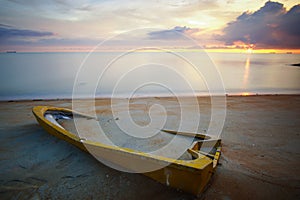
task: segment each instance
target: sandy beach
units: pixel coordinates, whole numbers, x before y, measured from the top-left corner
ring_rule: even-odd
[[[0,155],[0,199],[225,199],[300,199],[300,193],[300,95],[272,95],[267,96],[227,96],[227,114],[222,135],[222,153],[219,165],[207,189],[199,198],[158,183],[143,175],[120,172],[105,166],[90,155],[65,142],[50,135],[37,123],[31,111],[33,106],[44,105],[71,108],[72,104],[71,100],[16,101],[8,102],[0,102],[0,136],[1,140]],[[199,105],[205,118],[209,118],[209,101],[207,97],[199,97]],[[110,100],[104,99],[98,99],[95,104],[101,108],[102,115],[109,114],[106,108]],[[150,101],[157,101],[157,98],[140,98],[135,109],[142,109],[138,105],[146,104]],[[169,105],[172,99],[168,98],[159,98],[165,105]]]

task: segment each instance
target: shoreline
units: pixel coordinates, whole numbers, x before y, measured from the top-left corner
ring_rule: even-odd
[[[235,94],[215,95],[198,95],[194,96],[188,95],[181,95],[178,97],[185,98],[189,98],[193,97],[200,98],[221,97],[248,97],[267,96],[272,96],[270,97],[277,96],[300,96],[300,92],[299,94],[294,93],[288,94],[283,93],[273,94],[244,94],[240,93],[239,94]],[[26,102],[51,101],[72,101],[73,99],[74,98],[39,98],[33,99],[35,98],[31,99],[17,99],[1,100],[0,98],[0,103],[11,102]],[[126,97],[116,97],[112,99],[139,99],[156,98],[176,98],[173,96],[166,96],[168,95],[162,96],[155,95],[153,96],[144,96]],[[73,100],[89,100],[93,99],[96,100],[100,100],[104,99],[106,100],[111,99],[113,98],[106,96],[102,97],[90,98],[77,98]]]

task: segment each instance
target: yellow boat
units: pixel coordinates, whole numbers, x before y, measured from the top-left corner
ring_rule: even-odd
[[[85,151],[90,153],[99,160],[110,166],[116,166],[120,169],[130,172],[140,172],[142,167],[143,174],[159,182],[195,195],[199,195],[203,192],[215,170],[221,153],[221,140],[212,138],[202,134],[195,134],[165,130],[160,131],[161,135],[165,134],[174,137],[178,135],[184,138],[193,138],[192,144],[180,158],[176,159],[152,154],[148,152],[144,152],[139,147],[131,146],[126,146],[126,144],[112,145],[107,142],[87,137],[83,137],[77,133],[74,127],[74,121],[78,118],[86,120],[84,123],[100,122],[98,119],[69,109],[44,106],[37,106],[33,108],[33,113],[39,123],[47,132],[76,146]],[[151,142],[147,145],[160,145]],[[73,125],[71,126],[67,123],[72,121]],[[90,129],[83,129],[88,133]],[[149,170],[145,170],[148,166]],[[205,148],[210,146],[212,148]],[[153,172],[151,169],[155,169]]]

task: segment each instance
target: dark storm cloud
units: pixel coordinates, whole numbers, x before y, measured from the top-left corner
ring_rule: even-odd
[[[161,40],[159,39],[167,40],[182,39],[185,33],[186,32],[192,30],[192,29],[185,26],[183,27],[177,26],[172,29],[167,30],[155,31],[148,33],[149,38],[152,39],[156,39]]]
[[[20,38],[25,37],[37,37],[52,36],[55,34],[51,32],[46,32],[33,30],[19,29],[13,28],[7,25],[0,24],[0,38],[3,39],[8,39],[16,37]]]
[[[245,12],[241,15],[234,21],[227,24],[227,25],[223,30],[223,35],[216,36],[218,40],[224,41],[227,45],[231,45],[238,40],[247,44],[254,44],[258,48],[300,48],[300,4],[296,5],[287,11],[281,3],[268,1],[265,5],[255,12],[251,13]]]

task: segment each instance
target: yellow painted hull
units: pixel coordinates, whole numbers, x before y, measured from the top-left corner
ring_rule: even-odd
[[[204,190],[217,165],[220,155],[221,148],[220,147],[221,143],[220,139],[216,141],[215,146],[216,151],[206,155],[200,152],[199,143],[192,146],[188,151],[195,156],[193,160],[177,160],[160,156],[157,156],[127,148],[123,148],[114,146],[111,146],[97,142],[87,140],[83,140],[79,137],[63,128],[58,126],[45,118],[45,114],[47,111],[72,112],[79,115],[86,116],[68,109],[44,106],[37,106],[33,108],[33,113],[39,123],[47,132],[76,146],[85,151],[92,152],[95,157],[101,160],[108,160],[113,164],[117,166],[124,161],[131,161],[126,163],[126,166],[119,166],[132,172],[139,171],[139,166],[142,165],[145,167],[145,161],[150,170],[152,167],[163,166],[157,170],[143,174],[166,185],[197,195],[198,195]]]

